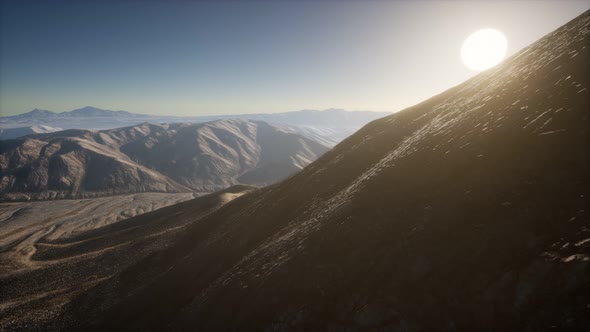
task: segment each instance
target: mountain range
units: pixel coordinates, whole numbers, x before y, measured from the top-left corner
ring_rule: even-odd
[[[50,122],[53,120],[67,118],[103,117],[145,117],[148,115],[140,114],[136,114],[124,111],[118,111],[106,110],[90,106],[87,106],[82,108],[66,112],[57,113],[47,110],[39,109],[35,109],[29,112],[17,115],[0,117],[0,123],[4,124],[13,123],[21,123],[35,120],[40,121]]]
[[[128,127],[100,131],[68,130],[52,133],[35,135],[12,140],[0,141],[0,191],[4,200],[72,198],[82,198],[138,192],[213,192],[239,183],[260,186],[268,185],[295,173],[327,151],[326,146],[300,135],[287,132],[263,122],[244,120],[230,119],[196,124],[144,124]]]
[[[56,127],[56,130],[62,129],[109,129],[140,124],[144,122],[157,123],[197,123],[208,122],[223,119],[241,119],[267,122],[286,131],[303,135],[331,147],[350,135],[367,123],[381,117],[391,114],[387,112],[353,111],[353,112],[335,109],[321,111],[309,110],[279,113],[223,115],[215,116],[161,116],[130,113],[125,111],[112,111],[89,106],[71,111],[59,113],[36,109],[27,113],[12,116],[0,117],[0,131],[12,132],[6,135],[0,133],[0,139],[8,139],[23,136],[30,133],[30,128],[43,126],[47,128]],[[16,136],[17,132],[22,135]]]
[[[8,329],[69,330],[101,331],[110,330],[273,330],[512,331],[586,330],[590,324],[590,216],[590,153],[590,10],[491,69],[422,103],[368,124],[296,174],[279,183],[259,189],[240,185],[81,234],[53,239],[56,224],[38,232],[33,252],[16,247],[17,241],[0,251],[0,262],[13,262],[21,256],[19,268],[1,273],[0,323]]]

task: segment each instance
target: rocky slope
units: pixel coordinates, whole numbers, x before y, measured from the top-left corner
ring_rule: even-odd
[[[211,192],[239,183],[263,186],[280,180],[296,172],[328,150],[325,146],[299,135],[285,132],[262,122],[239,120],[220,120],[201,124],[147,124],[102,131],[70,130],[0,142],[0,190],[5,200],[18,199],[79,198],[138,192],[186,192],[190,191]]]
[[[505,331],[586,330],[590,324],[590,221],[587,209],[590,204],[590,75],[590,11],[586,13],[496,67],[418,105],[368,125],[297,174],[280,183],[249,193],[214,211],[199,213],[202,206],[191,201],[127,220],[130,224],[144,222],[192,222],[168,246],[108,274],[108,280],[94,278],[96,268],[114,266],[102,260],[110,238],[118,239],[118,233],[112,230],[90,236],[90,243],[81,236],[60,244],[49,241],[32,259],[49,263],[36,273],[5,279],[5,326],[61,330],[396,330]],[[75,293],[61,284],[67,279],[88,280],[94,286]],[[64,262],[84,257],[94,264],[79,264],[73,269]],[[56,304],[50,300],[58,293],[64,294]]]

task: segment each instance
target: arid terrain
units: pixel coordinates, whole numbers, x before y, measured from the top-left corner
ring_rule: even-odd
[[[146,124],[102,131],[70,130],[0,142],[2,191],[53,198],[122,193],[126,195],[81,200],[5,203],[0,204],[0,325],[4,331],[263,331],[584,331],[590,328],[590,63],[590,15],[588,11],[488,70],[417,105],[371,122],[331,149],[303,134],[254,120],[226,119],[200,124]],[[200,197],[192,192],[218,191]],[[137,194],[146,191],[174,192]]]
[[[32,268],[5,270],[0,278],[0,322],[5,330],[65,330],[103,331],[110,330],[196,330],[216,331],[239,330],[400,330],[518,331],[585,330],[590,326],[590,219],[588,213],[590,200],[590,10],[501,63],[463,83],[408,109],[372,122],[291,177],[265,188],[237,187],[173,205],[94,230],[52,238],[39,233],[28,261]],[[10,252],[19,246],[16,240],[7,247]],[[11,253],[1,252],[10,261]]]

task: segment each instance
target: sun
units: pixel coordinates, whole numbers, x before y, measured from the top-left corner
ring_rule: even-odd
[[[482,71],[490,68],[502,61],[506,54],[507,48],[507,40],[503,33],[497,30],[488,28],[476,31],[473,33],[465,40],[461,49],[461,57],[466,67],[475,71]]]

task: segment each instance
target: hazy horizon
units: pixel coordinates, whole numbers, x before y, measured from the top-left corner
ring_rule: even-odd
[[[15,114],[9,115],[0,114],[1,117],[25,114],[34,111],[49,111],[57,114],[66,113],[83,109],[90,108],[116,112],[121,111],[142,115],[157,116],[168,117],[166,116],[189,117],[197,117],[202,116],[206,117],[225,116],[231,116],[233,115],[240,116],[248,114],[254,115],[267,114],[274,114],[291,113],[312,111],[313,112],[339,111],[350,112],[361,112],[384,113],[392,113],[394,112],[384,111],[360,110],[351,110],[338,108],[314,109],[308,109],[290,110],[278,112],[263,112],[241,113],[206,114],[200,115],[202,114],[193,115],[195,114],[186,114],[174,115],[153,113],[147,114],[136,112],[131,112],[124,109],[109,109],[98,107],[91,105],[87,105],[83,106],[77,107],[73,109],[62,111],[55,111],[47,108],[37,107],[27,111]]]
[[[501,2],[345,2],[281,2],[211,3],[205,2],[123,3],[57,2],[52,3],[3,1],[2,8],[0,63],[0,115],[7,116],[28,112],[35,108],[64,112],[90,105],[99,108],[146,114],[189,116],[283,112],[310,109],[339,109],[395,112],[420,102],[477,74],[462,65],[459,53],[462,42],[475,30],[488,27],[502,31],[508,39],[508,57],[590,8],[588,1]]]

